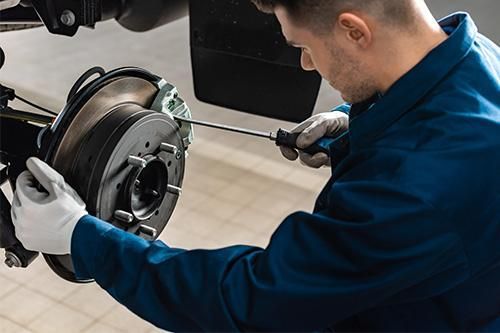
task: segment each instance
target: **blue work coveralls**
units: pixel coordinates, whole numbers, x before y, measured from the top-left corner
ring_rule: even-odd
[[[83,217],[77,224],[72,240],[72,256],[77,277],[93,278],[118,301],[146,320],[161,328],[178,331],[312,331],[332,328],[337,331],[500,331],[500,51],[495,44],[480,34],[468,14],[458,13],[440,21],[449,38],[429,54],[373,104],[367,103],[351,106],[350,149],[346,157],[334,165],[332,176],[320,195],[313,213],[296,212],[288,216],[274,233],[266,249],[248,246],[236,246],[214,250],[184,250],[170,247],[159,241],[148,242],[90,216]]]

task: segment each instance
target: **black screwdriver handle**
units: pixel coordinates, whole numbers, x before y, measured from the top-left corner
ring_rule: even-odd
[[[324,137],[320,139],[310,146],[304,149],[297,148],[297,139],[301,133],[292,133],[288,131],[283,129],[279,129],[276,136],[276,145],[281,146],[287,147],[300,150],[311,155],[314,155],[318,153],[324,153],[330,157],[330,145],[337,139],[332,137]]]

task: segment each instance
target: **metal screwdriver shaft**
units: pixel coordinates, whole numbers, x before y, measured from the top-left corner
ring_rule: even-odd
[[[287,147],[301,150],[311,155],[314,155],[318,153],[323,153],[329,156],[330,152],[329,146],[337,139],[330,137],[325,137],[320,139],[310,146],[304,149],[299,149],[297,146],[297,139],[300,133],[292,133],[286,130],[280,128],[277,132],[266,132],[258,131],[209,122],[184,118],[185,117],[174,116],[174,119],[178,121],[227,131],[259,137],[270,139],[270,140],[275,142],[277,146]],[[344,136],[345,132],[339,135],[338,137]]]
[[[253,130],[236,127],[220,124],[213,123],[204,121],[190,119],[178,116],[174,116],[174,120],[175,119],[179,121],[198,125],[228,131],[244,134],[271,139],[272,141],[276,140],[276,136],[274,133],[270,132],[257,131]]]

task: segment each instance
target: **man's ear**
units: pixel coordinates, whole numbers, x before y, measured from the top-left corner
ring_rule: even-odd
[[[337,22],[337,28],[339,29],[340,33],[344,35],[347,41],[354,43],[358,46],[362,48],[366,48],[372,44],[373,33],[366,20],[359,16],[352,13],[343,13],[339,15]]]

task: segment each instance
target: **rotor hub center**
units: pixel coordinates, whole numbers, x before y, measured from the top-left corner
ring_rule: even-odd
[[[132,172],[129,184],[127,197],[129,198],[131,212],[137,221],[143,221],[148,219],[155,214],[158,214],[158,211],[167,192],[168,182],[168,169],[163,160],[159,157],[150,156],[145,158],[147,162],[145,168],[137,168]]]

